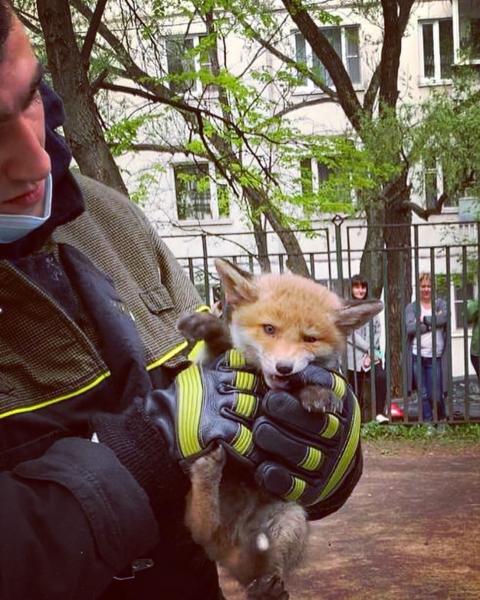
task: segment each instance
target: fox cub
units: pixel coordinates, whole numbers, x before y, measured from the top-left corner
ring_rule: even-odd
[[[243,351],[248,362],[259,368],[268,387],[279,390],[286,387],[290,376],[302,370],[313,360],[329,366],[343,350],[347,333],[363,325],[382,309],[382,303],[376,300],[347,303],[323,286],[303,277],[289,273],[254,276],[223,260],[217,258],[215,265],[225,292],[230,322],[228,327],[214,315],[202,313],[187,314],[178,321],[178,328],[188,339],[205,341],[207,355],[203,360],[213,358],[233,346]],[[284,584],[289,573],[300,561],[304,552],[308,533],[306,516],[302,506],[275,498],[257,487],[243,475],[229,469],[223,472],[226,457],[223,449],[219,447],[196,461],[191,468],[191,490],[188,497],[185,519],[195,541],[204,547],[210,558],[220,564],[245,587],[250,600],[285,600],[290,598]],[[307,411],[341,410],[340,401],[326,390],[311,386],[301,390],[299,400]]]

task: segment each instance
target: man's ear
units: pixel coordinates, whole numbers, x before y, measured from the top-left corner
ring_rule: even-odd
[[[254,276],[249,272],[242,270],[236,265],[224,259],[216,258],[214,263],[225,293],[225,298],[227,303],[234,307],[246,303],[254,302],[258,297],[258,291],[254,281]]]
[[[341,308],[336,311],[335,318],[335,323],[346,335],[365,324],[377,314],[383,310],[383,303],[379,300],[353,300],[351,301],[347,301]]]

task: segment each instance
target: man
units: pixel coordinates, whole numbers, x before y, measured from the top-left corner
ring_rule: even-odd
[[[186,344],[174,327],[180,313],[201,308],[196,291],[141,213],[121,195],[98,183],[69,173],[70,152],[54,129],[62,123],[61,103],[41,81],[41,72],[22,26],[6,0],[0,0],[0,487],[3,510],[0,515],[0,597],[4,600],[35,598],[210,600],[221,597],[216,569],[190,537],[183,524],[184,499],[189,487],[188,464],[217,443],[223,444],[233,462],[253,471],[260,486],[285,497],[294,483],[300,503],[308,496],[310,517],[319,518],[342,506],[361,474],[357,405],[347,393],[345,414],[333,421],[310,419],[288,392],[269,396],[277,414],[258,417],[261,386],[255,376],[246,378],[243,389],[236,384],[238,372],[224,356],[209,370],[187,365]],[[305,377],[306,382],[332,385],[332,375],[315,366]],[[322,452],[321,466],[308,471],[297,466],[311,451]],[[236,414],[236,397],[239,392],[251,396],[250,413]]]

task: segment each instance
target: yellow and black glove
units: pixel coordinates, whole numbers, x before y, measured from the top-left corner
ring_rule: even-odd
[[[262,392],[262,382],[253,370],[248,368],[242,355],[234,350],[230,350],[208,368],[193,364],[178,374],[173,384],[167,389],[151,391],[144,402],[144,411],[149,420],[162,433],[172,455],[185,467],[191,462],[218,444],[222,445],[233,458],[254,461],[254,448],[252,438],[251,426],[261,404]]]
[[[256,481],[273,494],[288,500],[296,501],[305,506],[310,519],[321,518],[337,510],[343,505],[361,476],[362,468],[362,457],[360,443],[360,409],[356,398],[343,377],[333,371],[311,364],[305,370],[290,379],[290,391],[269,391],[265,396],[262,407],[263,415],[256,420],[253,429],[255,447],[264,451],[268,458],[257,467]],[[295,395],[295,390],[306,385],[317,385],[332,390],[343,402],[342,413],[315,413],[304,411]]]

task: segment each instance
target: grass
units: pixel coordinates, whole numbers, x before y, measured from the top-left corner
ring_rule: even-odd
[[[363,424],[361,434],[363,439],[368,441],[387,440],[407,440],[411,441],[418,440],[420,441],[433,439],[448,442],[457,442],[480,443],[480,424],[475,423],[451,425],[443,423],[436,427],[429,424],[424,424],[404,425],[400,424],[390,425],[380,425],[375,422],[371,422]]]

